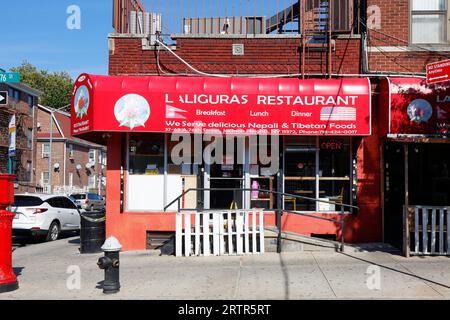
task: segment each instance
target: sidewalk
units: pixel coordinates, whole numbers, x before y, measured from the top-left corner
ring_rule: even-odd
[[[103,271],[96,266],[97,259],[103,254],[83,255],[78,254],[78,238],[71,238],[57,241],[18,248],[13,252],[13,265],[18,278],[20,289],[13,292],[0,294],[0,299],[201,299],[398,299],[450,299],[450,259],[446,257],[407,258],[382,252],[356,253],[314,252],[284,253],[280,255],[272,252],[261,256],[205,257],[176,258],[172,256],[160,256],[148,251],[121,253],[121,292],[115,295],[105,296],[100,288],[96,288],[103,279]],[[78,266],[81,273],[81,288],[77,290],[68,290],[66,283],[74,272],[67,272],[69,266]],[[377,273],[378,269],[380,276],[380,290],[370,290],[366,282],[372,278],[368,271]],[[377,281],[369,281],[369,285],[376,286]]]

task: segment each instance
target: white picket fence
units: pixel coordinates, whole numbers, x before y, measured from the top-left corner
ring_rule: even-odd
[[[405,230],[404,239],[406,251],[406,256],[413,255],[450,255],[450,207],[422,206],[410,206],[404,208],[404,222]],[[412,242],[410,237],[412,234]]]
[[[176,237],[175,248],[177,257],[184,256],[205,256],[264,254],[264,211],[257,209],[250,210],[232,210],[197,212],[184,211],[176,213]]]

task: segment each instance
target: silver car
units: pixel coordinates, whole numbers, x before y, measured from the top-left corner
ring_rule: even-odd
[[[101,196],[97,194],[91,193],[81,193],[77,194],[71,194],[70,196],[80,208],[86,211],[99,211],[104,212],[105,210],[105,199]]]

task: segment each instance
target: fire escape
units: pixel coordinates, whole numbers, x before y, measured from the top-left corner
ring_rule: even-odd
[[[344,0],[300,0],[291,6],[280,11],[266,20],[266,34],[276,32],[280,34],[287,33],[297,33],[301,35],[299,50],[300,53],[299,70],[303,79],[310,73],[319,76],[331,78],[332,74],[332,55],[334,47],[334,42],[332,38],[334,33],[347,33],[351,32],[352,18],[351,13],[353,8],[352,1]]]

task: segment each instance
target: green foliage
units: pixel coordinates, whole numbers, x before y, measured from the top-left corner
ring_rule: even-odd
[[[11,72],[16,72],[20,73],[21,81],[26,84],[35,89],[39,90],[44,93],[40,98],[40,104],[46,106],[54,108],[60,108],[66,106],[68,106],[62,110],[70,111],[70,106],[71,92],[73,85],[73,80],[67,72],[49,72],[46,70],[40,70],[28,62],[24,61],[19,67],[11,68]]]

